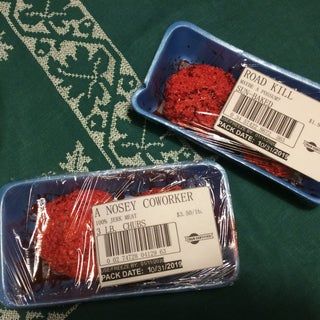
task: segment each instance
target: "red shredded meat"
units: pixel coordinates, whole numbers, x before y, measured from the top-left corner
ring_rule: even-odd
[[[163,110],[163,115],[171,121],[180,125],[192,125],[204,127],[212,129],[215,122],[227,99],[235,84],[235,80],[231,74],[226,72],[220,68],[215,67],[205,64],[196,64],[180,70],[169,78],[165,87],[165,102]]]
[[[293,170],[290,168],[280,163],[276,162],[273,160],[263,156],[258,156],[249,154],[245,154],[244,156],[247,161],[251,162],[275,176],[286,179],[291,179],[293,175]]]
[[[112,201],[112,196],[106,192],[98,190],[77,190],[69,194],[60,196],[46,204],[47,217],[42,219],[42,223],[38,228],[38,232],[42,234],[41,251],[40,255],[48,264],[54,272],[66,275],[72,278],[86,280],[97,274],[95,258],[92,218],[92,206]]]

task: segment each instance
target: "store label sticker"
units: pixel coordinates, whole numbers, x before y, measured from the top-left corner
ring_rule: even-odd
[[[100,282],[102,287],[140,281],[222,265],[222,257],[209,187],[199,187],[138,197],[98,205],[93,207],[93,216],[95,243]]]
[[[241,142],[245,145],[314,179],[320,182],[320,102],[305,95],[247,66],[242,73],[220,115],[214,127],[218,131],[229,137]]]

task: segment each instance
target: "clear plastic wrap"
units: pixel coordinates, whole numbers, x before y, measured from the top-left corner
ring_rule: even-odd
[[[320,103],[320,86],[308,80],[293,74],[234,47],[216,38],[190,23],[186,22],[177,22],[168,28],[147,75],[144,84],[135,94],[132,100],[134,109],[145,117],[162,124],[208,149],[244,165],[282,185],[315,204],[320,204],[320,182],[257,151],[252,143],[252,148],[217,131],[214,127],[239,78],[247,66],[275,80],[280,84],[286,85]],[[290,130],[289,118],[269,108],[266,104],[252,98],[250,103],[243,107],[241,116],[255,125],[258,121],[262,128],[278,135],[287,134]],[[319,154],[320,150],[315,142],[304,141],[306,156],[314,155],[314,149]],[[318,139],[317,129],[315,129],[314,140]],[[311,119],[315,128],[318,120]],[[262,97],[268,97],[268,92]],[[316,167],[314,171],[318,173]]]
[[[227,137],[213,128],[236,83],[236,80],[239,75],[239,71],[243,71],[247,64],[244,58],[243,64],[234,66],[229,73],[218,67],[205,64],[193,63],[183,60],[178,63],[178,69],[167,80],[164,87],[163,100],[156,112],[170,121],[193,132],[210,145],[223,149],[236,155],[240,155],[247,161],[280,178],[284,179],[297,186],[301,185],[302,179],[302,174],[248,147],[241,143]]]
[[[1,290],[0,297],[3,304],[10,307],[27,307],[49,305],[123,296],[183,290],[211,288],[229,285],[237,278],[239,266],[236,231],[228,183],[224,170],[217,164],[210,162],[200,162],[111,171],[51,177],[11,183],[2,189],[1,200]],[[209,190],[211,204],[209,209],[214,217],[221,253],[222,265],[165,276],[157,273],[147,280],[101,287],[95,248],[98,234],[94,232],[92,206],[107,204],[116,204],[127,199],[144,199],[156,194],[170,195],[185,190],[199,190],[204,187]],[[183,207],[182,214],[196,214],[196,211],[187,210]],[[188,241],[196,244],[199,239],[192,238],[193,233]],[[133,225],[134,232],[141,230],[142,226]],[[142,249],[127,249],[131,254]],[[107,252],[113,250],[122,251],[118,248],[106,248]],[[150,247],[143,249],[144,254],[150,253]],[[158,248],[166,246],[162,243]]]

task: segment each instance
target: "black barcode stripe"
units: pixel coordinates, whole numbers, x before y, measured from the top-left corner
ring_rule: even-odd
[[[254,122],[284,137],[289,139],[294,131],[298,123],[298,121],[288,116],[269,107],[254,99],[242,94],[241,94],[235,105],[233,111],[249,120]]]
[[[172,244],[170,233],[169,224],[162,224],[158,225],[138,228],[108,233],[104,235],[105,248],[107,257],[115,256],[125,254],[166,247],[170,247]]]
[[[169,245],[167,246],[171,246],[172,244],[169,232],[169,228],[168,224],[165,224],[164,226],[163,224],[164,230],[166,241]]]
[[[107,239],[105,236],[104,241],[105,241],[106,255],[109,256],[111,255],[111,247],[109,243],[107,246]]]
[[[156,245],[157,247],[161,247],[160,243],[159,234],[159,230],[158,226],[156,226],[155,231]]]

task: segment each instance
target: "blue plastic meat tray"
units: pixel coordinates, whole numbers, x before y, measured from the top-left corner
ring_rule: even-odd
[[[243,69],[243,64],[251,67],[291,87],[295,88],[301,92],[317,100],[320,100],[320,85],[307,79],[264,61],[213,36],[207,32],[192,24],[187,22],[176,22],[168,28],[158,49],[143,84],[134,95],[132,99],[133,109],[143,116],[151,120],[164,125],[175,132],[212,151],[217,154],[230,159],[270,179],[295,193],[297,195],[314,204],[320,205],[320,183],[307,177],[303,176],[300,185],[295,185],[285,180],[271,174],[251,163],[246,161],[242,156],[212,144],[194,132],[176,125],[155,113],[163,99],[163,91],[165,83],[168,78],[172,73],[176,72],[180,62],[185,60],[191,63],[204,63],[220,67],[233,74],[235,78],[239,77]]]

